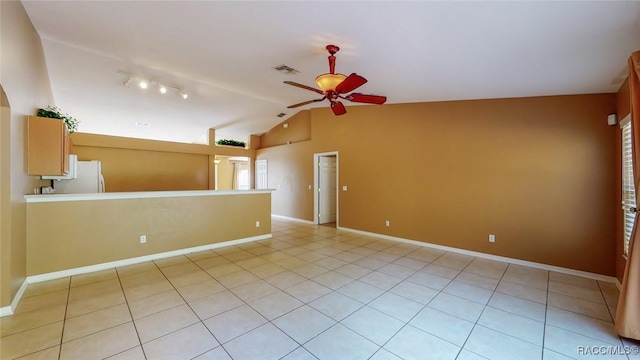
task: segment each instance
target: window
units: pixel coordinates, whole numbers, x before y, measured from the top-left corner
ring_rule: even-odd
[[[621,122],[622,138],[622,206],[624,214],[623,227],[624,225],[624,255],[627,256],[628,254],[630,240],[636,213],[630,209],[635,209],[636,205],[636,201],[635,186],[633,176],[632,147],[631,144],[632,140],[631,121],[628,120]]]

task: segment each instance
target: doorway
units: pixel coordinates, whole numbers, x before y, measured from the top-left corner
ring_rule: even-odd
[[[215,176],[214,186],[215,190],[246,190],[250,189],[250,159],[246,157],[216,155],[214,160]]]
[[[337,227],[339,222],[338,209],[338,178],[339,174],[338,157],[338,152],[329,152],[325,153],[314,154],[314,189],[316,189],[314,198],[315,224]]]
[[[265,158],[261,160],[255,160],[255,189],[267,189],[268,187],[267,161]]]

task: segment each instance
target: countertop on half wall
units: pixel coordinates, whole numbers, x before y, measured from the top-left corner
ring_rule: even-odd
[[[192,196],[211,196],[234,195],[259,194],[264,194],[271,193],[275,189],[254,189],[250,190],[192,190],[170,191],[151,191],[129,192],[112,192],[94,193],[72,194],[55,194],[25,195],[26,203],[47,202],[70,201],[105,200],[124,199],[147,198],[191,197]]]

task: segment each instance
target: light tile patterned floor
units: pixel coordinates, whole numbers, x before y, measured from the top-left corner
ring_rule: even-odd
[[[13,316],[1,318],[0,359],[327,359],[579,359],[584,357],[580,350],[624,349],[625,345],[638,349],[639,344],[619,339],[611,322],[619,294],[615,285],[590,279],[488,260],[340,231],[328,227],[274,220],[271,239],[30,285]],[[629,356],[599,356],[595,358],[640,359],[638,354]]]

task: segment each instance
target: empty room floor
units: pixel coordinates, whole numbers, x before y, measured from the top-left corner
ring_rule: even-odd
[[[568,359],[594,356],[593,351],[634,351],[639,344],[620,339],[616,334],[612,321],[619,292],[614,284],[540,269],[494,261],[317,226],[273,219],[272,239],[232,246],[29,285],[14,315],[1,318],[0,359],[332,359]],[[611,356],[617,359],[640,359],[636,354]]]

